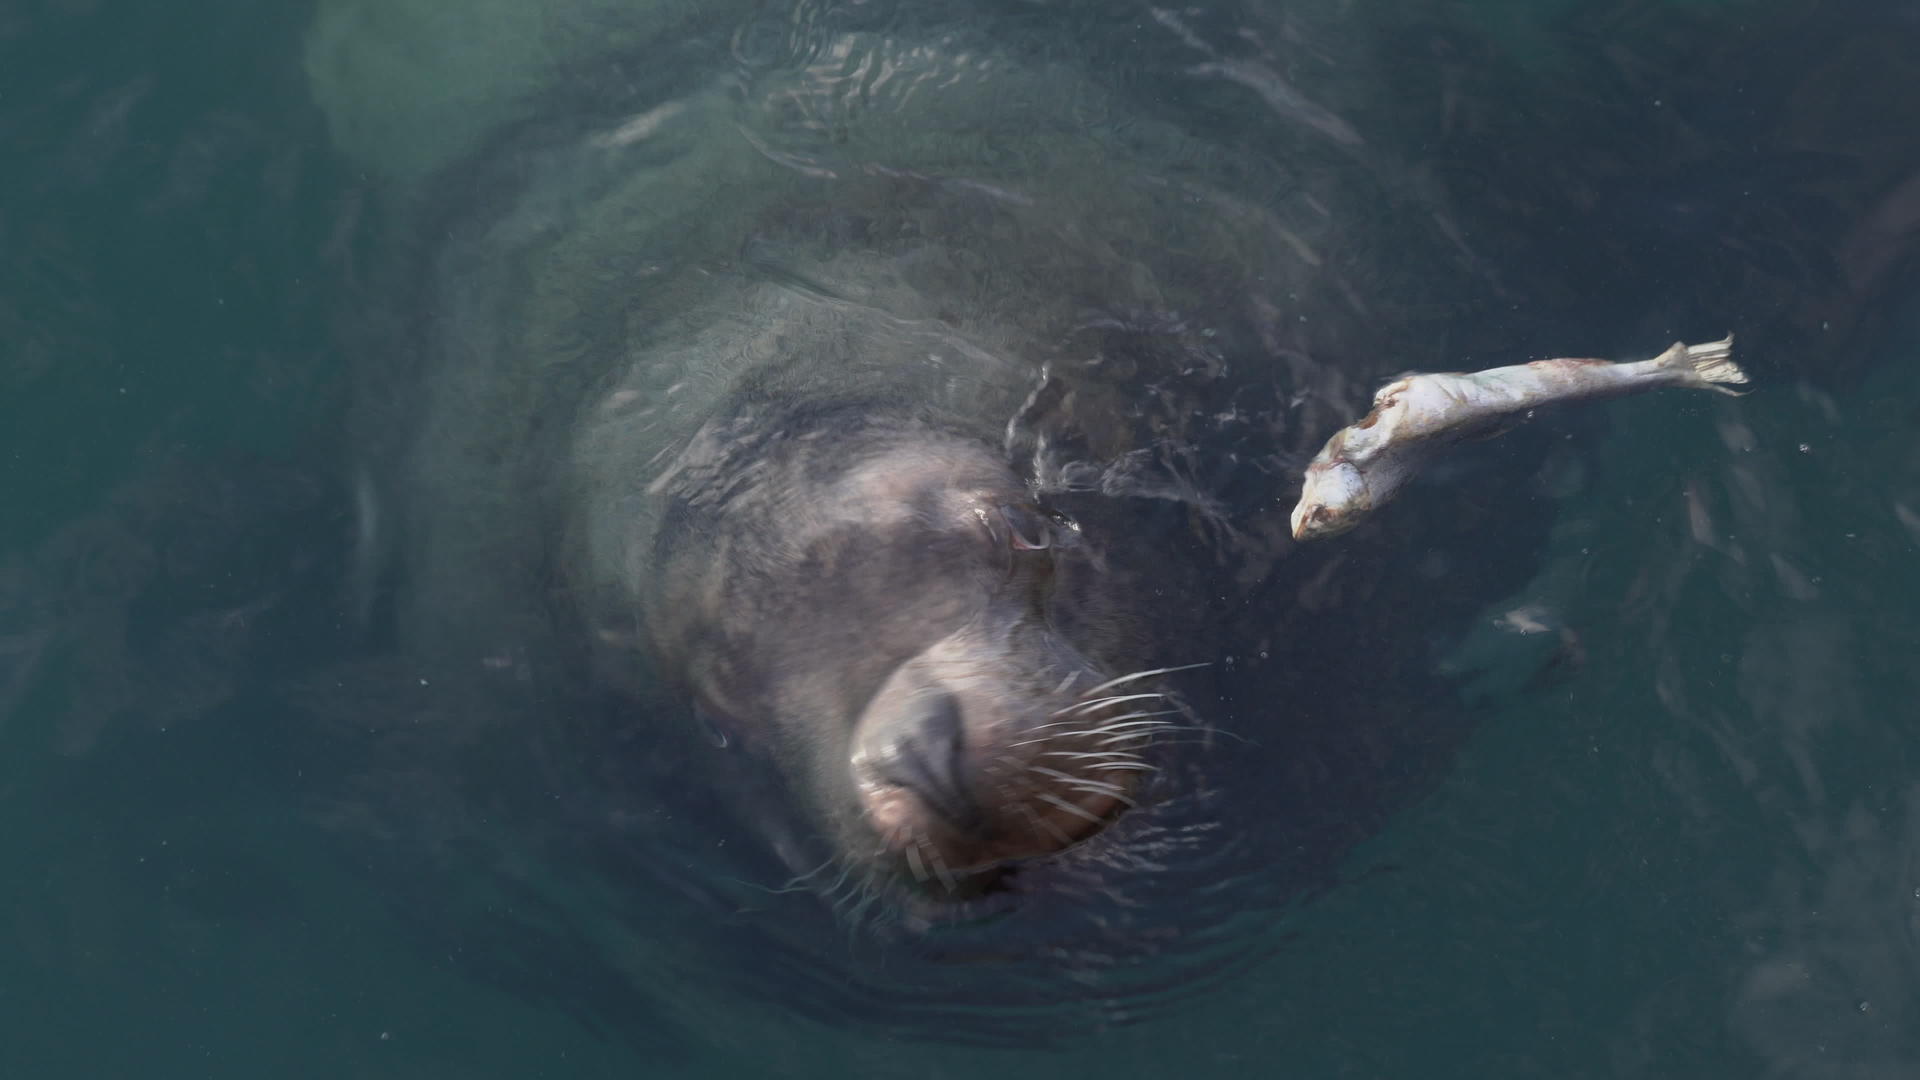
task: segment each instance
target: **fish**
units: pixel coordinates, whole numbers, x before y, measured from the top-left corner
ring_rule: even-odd
[[[1367,416],[1334,434],[1307,466],[1299,499],[1291,514],[1292,535],[1298,541],[1330,538],[1347,532],[1393,498],[1437,448],[1460,440],[1502,434],[1537,406],[1610,397],[1666,387],[1702,389],[1737,396],[1749,377],[1732,359],[1732,335],[1700,346],[1676,342],[1653,360],[1618,363],[1595,359],[1550,359],[1468,373],[1428,373],[1403,376],[1377,390]]]

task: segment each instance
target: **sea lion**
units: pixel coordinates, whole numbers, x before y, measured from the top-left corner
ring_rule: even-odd
[[[366,785],[384,836],[428,850],[490,852],[485,870],[538,881],[523,956],[553,956],[555,927],[580,934],[575,955],[645,987],[669,902],[690,897],[684,965],[760,985],[766,942],[795,956],[809,988],[782,998],[1053,1007],[1069,979],[1113,997],[1248,955],[1222,928],[1289,902],[1431,780],[1466,728],[1418,653],[1477,608],[1483,579],[1520,572],[1531,530],[1504,529],[1513,558],[1461,557],[1476,526],[1525,497],[1517,488],[1424,525],[1416,561],[1384,530],[1296,560],[1285,520],[1300,468],[1373,377],[1407,362],[1399,316],[1436,311],[1451,248],[1432,228],[1383,255],[1376,235],[1432,216],[1349,163],[1353,148],[1287,132],[1250,145],[1197,134],[1069,65],[1013,55],[969,29],[830,33],[810,47],[866,70],[914,73],[860,88],[798,61],[706,81],[567,82],[414,190],[419,244],[396,259],[387,298],[405,345],[364,366],[356,437],[400,565],[358,575],[391,591],[365,608],[392,622],[408,671],[407,715]],[[851,936],[963,961],[933,980],[838,949]]]

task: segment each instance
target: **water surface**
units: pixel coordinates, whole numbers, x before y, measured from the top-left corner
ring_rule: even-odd
[[[1909,4],[470,4],[457,19],[428,2],[144,5],[40,0],[0,13],[0,1063],[9,1076],[1242,1075],[1900,1077],[1920,1069],[1920,792],[1913,780],[1916,545],[1920,540],[1913,241],[1920,229],[1920,117],[1909,91],[1920,24]],[[1737,402],[1668,394],[1542,418],[1506,440],[1469,450],[1413,491],[1360,549],[1416,582],[1368,604],[1403,604],[1423,632],[1371,656],[1383,684],[1444,687],[1444,701],[1383,705],[1374,787],[1339,797],[1306,786],[1315,764],[1258,757],[1290,710],[1223,702],[1219,724],[1250,745],[1236,767],[1272,782],[1271,811],[1316,845],[1298,864],[1257,865],[1255,838],[1230,850],[1219,933],[1249,961],[1181,992],[1075,997],[1049,1047],[969,1035],[1016,1011],[977,964],[834,934],[805,894],[742,905],[743,889],[656,854],[615,875],[567,869],[599,844],[697,835],[646,788],[548,790],[503,749],[405,732],[457,720],[470,694],[533,715],[548,702],[536,648],[451,684],[383,606],[391,494],[373,478],[405,427],[382,432],[364,407],[433,342],[490,340],[519,317],[602,318],[647,268],[608,260],[573,290],[515,311],[434,307],[429,278],[500,296],[530,236],[613,260],[619,237],[591,232],[620,183],[704,154],[817,173],[943,154],[947,174],[978,182],[1060,154],[1126,145],[1159,170],[1207,179],[1197,218],[1273,229],[1273,266],[1299,270],[1300,293],[1253,274],[1220,309],[1275,313],[1223,320],[1219,347],[1254,414],[1305,387],[1318,395],[1278,428],[1223,428],[1245,460],[1270,467],[1274,501],[1366,387],[1407,368],[1486,366],[1565,352],[1645,355],[1733,330],[1756,391]],[[1315,670],[1331,645],[1290,629],[1231,658],[1236,669]],[[726,193],[685,186],[655,208],[695,236]],[[978,88],[939,128],[919,95]],[[1251,466],[1212,478],[1224,500],[1251,506]],[[1202,263],[1226,241],[1140,235]],[[1295,836],[1271,822],[1232,822],[1248,838]],[[1414,736],[1428,706],[1459,727]]]

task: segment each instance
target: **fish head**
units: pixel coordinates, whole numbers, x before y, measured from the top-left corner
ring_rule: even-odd
[[[1302,493],[1291,515],[1292,536],[1299,541],[1333,537],[1349,531],[1372,509],[1373,501],[1364,474],[1350,462],[1338,460],[1310,465],[1304,479]]]

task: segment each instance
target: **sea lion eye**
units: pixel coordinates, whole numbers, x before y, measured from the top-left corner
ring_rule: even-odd
[[[1053,535],[1049,520],[1032,508],[1015,505],[1004,505],[999,508],[1001,517],[1010,530],[1010,545],[1014,550],[1035,551],[1045,551],[1052,547]]]

